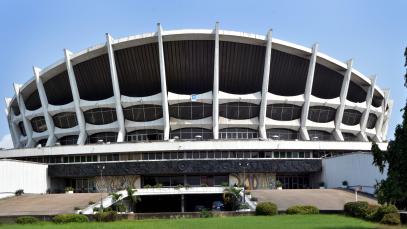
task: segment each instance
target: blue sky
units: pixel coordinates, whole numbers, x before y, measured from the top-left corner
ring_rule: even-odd
[[[54,1],[36,0],[0,0],[0,94],[1,98],[13,96],[12,82],[25,83],[32,75],[32,65],[44,68],[63,57],[63,47],[75,52],[96,44],[105,42],[104,33],[109,32],[114,38],[154,31],[157,22],[161,22],[165,29],[206,28],[213,28],[216,21],[220,21],[222,29],[241,31],[260,34],[264,34],[272,27],[274,37],[309,47],[315,42],[319,42],[321,51],[341,61],[353,58],[355,68],[366,75],[376,74],[378,78],[377,84],[382,88],[390,88],[392,97],[395,101],[389,134],[392,138],[395,125],[401,122],[401,109],[404,105],[407,94],[403,86],[404,62],[403,55],[407,42],[406,16],[407,1],[403,0],[384,1],[364,0],[346,0],[328,1],[324,0],[290,1],[237,1],[197,1],[187,0],[159,1],[151,0],[147,1],[101,0],[97,1],[85,0]],[[0,139],[9,133],[5,115],[0,115]]]

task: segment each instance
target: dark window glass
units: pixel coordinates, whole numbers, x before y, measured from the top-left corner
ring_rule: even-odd
[[[350,109],[345,109],[344,112],[342,122],[344,124],[352,126],[356,125],[360,123],[361,115],[362,115],[359,111]]]
[[[370,112],[368,119],[366,127],[369,129],[373,129],[375,127],[377,119],[377,116],[375,114],[371,113]]]
[[[178,119],[193,120],[205,118],[211,116],[212,116],[212,104],[201,103],[195,102],[189,102],[185,103],[181,103],[172,105],[170,105],[169,112],[170,116]]]
[[[219,107],[219,116],[224,117],[230,119],[237,119],[239,120],[244,119],[248,119],[256,117],[259,115],[259,105],[249,103],[241,102],[232,102],[230,103],[220,104]]]
[[[332,134],[328,132],[317,130],[309,130],[308,132],[310,139],[310,140],[315,141],[328,141],[333,139],[332,136]]]
[[[89,143],[91,144],[96,143],[100,143],[99,140],[103,142],[103,143],[112,142],[116,142],[118,133],[114,132],[104,132],[102,133],[97,133],[90,136],[88,136],[86,143],[89,144]]]
[[[229,184],[229,180],[228,176],[214,176],[214,184],[215,186],[219,186],[228,185]]]
[[[349,133],[342,133],[343,136],[345,141],[358,141],[358,139],[356,135]]]
[[[62,112],[64,113],[60,113],[53,116],[53,120],[56,127],[66,129],[64,128],[69,128],[77,126],[78,124],[76,116],[76,113],[70,112]]]
[[[43,147],[46,146],[47,140],[48,139],[42,139],[37,142],[37,146],[40,145]]]
[[[267,111],[266,115],[267,117],[275,120],[286,121],[298,119],[301,117],[302,107],[290,104],[272,104],[267,106]]]
[[[98,125],[102,125],[111,123],[117,120],[116,113],[115,109],[111,108],[95,108],[97,109],[92,109],[84,112],[84,115],[86,122],[91,124]]]
[[[186,140],[193,140],[208,139],[212,139],[213,137],[213,135],[212,130],[205,129],[201,128],[182,128],[180,129],[174,130],[170,132],[170,138],[172,139],[176,138]]]
[[[193,186],[200,186],[200,182],[201,184],[200,179],[202,177],[198,176],[187,176],[186,180],[188,185]]]
[[[310,107],[308,117],[308,119],[315,122],[324,123],[332,121],[335,119],[336,111],[336,109],[330,107],[320,106],[312,106],[314,107]]]
[[[23,122],[19,122],[18,125],[20,131],[23,136],[27,136],[26,135],[24,124]]]
[[[125,119],[138,122],[149,121],[156,120],[162,118],[163,116],[162,110],[161,106],[157,105],[148,104],[144,104],[142,105],[138,105],[125,108],[123,110],[124,115]]]
[[[127,133],[126,136],[126,141],[129,142],[148,141],[156,141],[163,140],[163,131],[161,130],[149,129],[145,129],[147,130],[139,130]]]
[[[76,145],[78,140],[78,135],[69,135],[71,136],[66,136],[62,137],[59,139],[59,143],[62,145]]]
[[[249,139],[258,138],[258,134],[257,130],[255,130],[247,128],[226,128],[219,130],[219,138],[222,139]]]
[[[293,140],[298,139],[298,132],[293,130],[287,129],[283,129],[276,128],[272,129],[268,129],[266,130],[267,134],[267,138],[277,140]]]
[[[43,132],[47,130],[47,128],[44,116],[40,116],[38,117],[33,117],[35,118],[31,119],[31,123],[33,131],[38,132]]]

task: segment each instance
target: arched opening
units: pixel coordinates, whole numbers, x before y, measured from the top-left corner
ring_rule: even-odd
[[[84,112],[84,115],[86,122],[91,124],[98,125],[102,125],[111,123],[116,121],[117,119],[116,112],[114,108],[96,108],[94,109],[88,110]]]
[[[137,130],[126,134],[126,141],[129,142],[152,141],[164,140],[163,139],[163,132],[162,130],[150,129],[145,129],[143,130]]]
[[[103,133],[98,133],[88,136],[87,140],[86,141],[87,144],[102,143],[106,143],[115,142],[117,141],[117,137],[118,133],[116,132],[101,132]]]
[[[310,107],[309,110],[308,119],[314,122],[322,123],[326,123],[334,120],[336,115],[336,109],[330,107],[322,106],[312,106],[314,107]]]
[[[268,139],[281,140],[297,140],[299,136],[298,133],[298,131],[296,131],[289,129],[278,128],[274,128],[272,129],[267,129],[266,131],[267,137]]]
[[[183,128],[175,130],[174,130],[170,132],[170,138],[173,139],[192,140],[211,139],[213,138],[213,135],[212,130],[210,130],[202,128]]]
[[[230,119],[234,119],[238,120],[254,118],[254,117],[258,117],[259,113],[259,106],[260,105],[243,102],[231,102],[229,103],[220,104],[219,107],[219,116],[224,117]]]
[[[258,138],[258,131],[256,130],[251,129],[247,128],[225,128],[219,130],[219,138],[222,139],[254,139]]]
[[[301,117],[302,107],[296,105],[288,104],[271,104],[267,106],[267,111],[266,116],[274,120],[284,121],[288,121],[298,119]]]
[[[76,116],[76,113],[72,112],[62,112],[64,113],[59,113],[53,116],[54,125],[59,128],[65,129],[67,128],[71,128],[77,126],[78,124]]]
[[[38,133],[43,132],[47,130],[46,122],[44,116],[38,116],[40,117],[35,117],[31,119],[31,123],[33,131],[38,132]]]
[[[158,105],[148,104],[141,104],[143,105],[139,105],[128,107],[123,109],[123,112],[125,119],[137,122],[142,122],[151,121],[159,119],[163,117],[162,107]]]
[[[170,116],[179,119],[189,120],[193,120],[200,119],[212,116],[212,104],[201,103],[197,102],[188,102],[184,103],[180,103],[171,105],[170,104],[169,111]]]
[[[352,126],[356,125],[360,123],[362,113],[356,110],[349,109],[345,109],[343,115],[342,123],[347,125]]]

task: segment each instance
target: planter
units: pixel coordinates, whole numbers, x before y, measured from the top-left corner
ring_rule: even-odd
[[[73,191],[67,191],[64,193],[69,194],[73,194],[75,192]]]

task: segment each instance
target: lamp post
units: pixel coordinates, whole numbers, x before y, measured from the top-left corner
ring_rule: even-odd
[[[249,165],[249,163],[247,162],[239,162],[239,166],[243,168],[243,203],[245,203],[245,185],[246,173],[246,169]]]
[[[102,185],[103,179],[103,171],[105,168],[105,166],[103,165],[98,165],[97,168],[100,169],[100,176],[101,180],[100,181]],[[103,194],[100,189],[100,209],[99,209],[102,213],[103,211]]]

